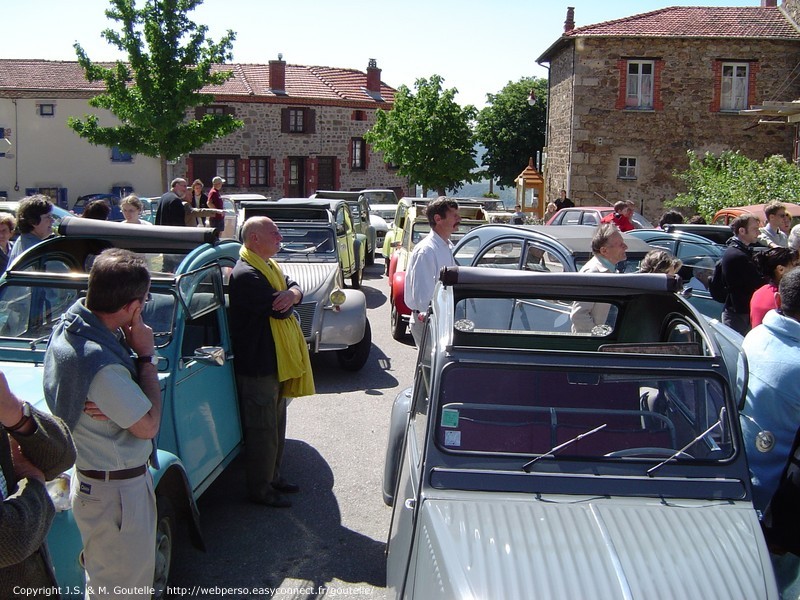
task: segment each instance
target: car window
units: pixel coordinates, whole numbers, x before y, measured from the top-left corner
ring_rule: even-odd
[[[542,263],[546,270],[552,272],[565,272],[570,271],[569,267],[565,266],[557,255],[546,251],[544,254],[543,261]]]
[[[281,247],[276,258],[280,260],[288,260],[295,258],[306,260],[311,254],[316,258],[327,256],[335,256],[336,245],[331,230],[327,228],[307,228],[282,226],[281,230],[282,240]]]
[[[587,225],[596,226],[599,222],[598,218],[598,214],[592,211],[586,211],[582,213],[582,218],[581,225]]]
[[[667,251],[668,252],[673,255],[675,255],[676,242],[674,239],[662,238],[658,238],[650,240],[646,240],[647,244]]]
[[[581,211],[577,210],[567,210],[569,211],[564,211],[559,222],[556,224],[563,225],[576,225],[581,224]]]
[[[668,372],[647,375],[627,373],[606,368],[602,372],[576,369],[544,371],[530,367],[516,368],[471,364],[450,366],[444,371],[440,388],[440,410],[436,417],[435,439],[440,448],[451,453],[520,454],[527,456],[546,454],[561,444],[566,444],[546,460],[572,459],[611,460],[648,459],[659,462],[674,455],[674,462],[721,461],[733,456],[731,411],[726,410],[726,390],[716,377],[699,375],[681,376]]]
[[[706,256],[717,258],[721,258],[724,250],[720,247],[709,244],[702,244],[694,242],[679,242],[678,246],[677,257],[683,260],[684,258]]]
[[[523,269],[528,271],[553,272],[563,272],[565,269],[559,258],[549,252],[538,244],[534,243],[528,243],[525,253],[525,260],[523,265]]]
[[[520,267],[520,262],[522,254],[522,242],[519,240],[505,240],[489,246],[480,256],[474,264],[474,266],[518,270]]]
[[[473,259],[475,255],[481,248],[481,239],[476,235],[468,239],[467,239],[460,245],[455,254],[455,260],[458,265],[465,266],[472,265]]]
[[[44,338],[46,340],[52,329],[62,316],[82,294],[81,289],[51,285],[5,285],[0,290],[0,336],[13,338],[36,339]]]

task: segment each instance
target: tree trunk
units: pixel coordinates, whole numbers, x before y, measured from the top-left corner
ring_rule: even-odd
[[[160,158],[161,174],[161,194],[165,193],[168,188],[167,162],[166,158],[163,154]]]

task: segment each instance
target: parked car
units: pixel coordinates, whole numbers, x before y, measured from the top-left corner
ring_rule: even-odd
[[[390,189],[363,189],[360,193],[365,196],[371,208],[375,205],[398,204],[398,197],[394,190]]]
[[[403,598],[472,598],[516,598],[534,595],[557,598],[778,598],[777,583],[755,509],[738,416],[745,392],[736,377],[741,337],[702,318],[679,294],[679,278],[660,274],[618,274],[531,273],[452,266],[443,272],[427,317],[413,387],[398,395],[392,408],[383,484],[384,501],[393,507],[387,547],[386,582],[390,597]],[[570,333],[569,310],[575,301],[609,304],[608,324],[589,333]]]
[[[664,231],[669,232],[682,232],[691,233],[705,238],[717,244],[725,245],[732,236],[732,232],[729,225],[708,225],[680,224],[669,224],[664,226]]]
[[[549,225],[584,225],[597,226],[604,217],[614,212],[613,207],[605,206],[590,206],[585,207],[574,207],[561,209],[554,214],[546,224]],[[635,227],[648,229],[655,227],[644,216],[635,211],[631,219]]]
[[[255,193],[232,193],[228,194],[221,194],[221,198],[223,202],[223,209],[225,212],[224,230],[221,232],[220,237],[237,239],[238,232],[242,222],[242,217],[240,209],[241,202],[252,201],[267,201],[271,199],[261,194]]]
[[[405,335],[410,319],[411,311],[405,303],[404,296],[406,269],[414,246],[430,232],[431,228],[426,216],[422,212],[411,210],[407,215],[402,239],[395,249],[389,262],[389,297],[391,305],[390,318],[392,337],[397,340],[402,340]],[[486,223],[485,211],[478,205],[459,203],[459,211],[461,221],[456,231],[451,234],[450,241],[455,243],[471,230]]]
[[[119,195],[104,193],[94,193],[85,195],[79,196],[72,207],[72,212],[77,215],[82,215],[86,205],[95,200],[103,200],[107,202],[112,209],[107,220],[112,221],[123,221],[124,217],[122,213],[120,205],[121,199]]]
[[[339,365],[345,370],[356,371],[364,367],[371,349],[371,330],[366,311],[366,296],[359,290],[344,289],[343,258],[353,240],[352,231],[348,236],[335,220],[335,211],[348,210],[347,204],[341,201],[303,199],[298,201],[256,202],[247,201],[240,204],[244,220],[257,216],[269,216],[277,225],[283,238],[281,249],[273,258],[280,263],[285,274],[298,282],[303,292],[303,300],[296,308],[304,336],[312,353],[335,351]]]
[[[376,235],[376,252],[381,251],[382,253],[386,235],[391,227],[394,219],[398,203],[397,195],[392,189],[365,189],[360,191],[367,200],[369,206],[371,223],[375,227]],[[387,254],[383,254],[385,258],[389,259]],[[383,224],[378,219],[378,218],[383,219]]]
[[[426,198],[420,198],[404,197],[398,201],[397,208],[390,227],[384,239],[383,247],[383,255],[386,261],[386,271],[388,274],[389,264],[389,260],[394,249],[402,238],[404,226],[408,215],[412,210],[415,214],[420,211],[422,207],[426,206],[430,199]]]
[[[225,277],[237,260],[240,244],[231,240],[219,242],[211,229],[130,225],[72,217],[62,219],[57,237],[50,238],[24,252],[0,281],[0,368],[14,384],[15,393],[41,410],[48,410],[42,391],[42,361],[51,329],[65,311],[87,291],[88,271],[95,256],[108,247],[123,247],[143,254],[151,268],[151,298],[141,315],[154,332],[163,405],[161,427],[157,439],[159,467],[152,467],[158,511],[156,552],[155,597],[163,597],[167,583],[178,521],[188,524],[194,544],[203,547],[197,500],[241,450],[242,440],[225,300]],[[62,596],[83,596],[84,574],[78,561],[82,543],[68,500],[70,471],[47,485],[59,509],[47,538]]]
[[[311,196],[312,199],[337,199],[344,200],[350,205],[353,225],[357,235],[361,236],[365,244],[365,262],[364,264],[368,266],[374,264],[374,258],[376,250],[377,238],[377,233],[375,227],[371,222],[369,206],[367,199],[361,192],[333,191],[318,191]]]
[[[715,243],[704,237],[684,231],[677,231],[669,232],[657,229],[636,229],[627,233],[631,236],[636,237],[650,245],[667,251],[681,260],[683,265],[679,273],[685,283],[691,283],[693,288],[688,300],[698,311],[710,318],[720,319],[723,305],[712,298],[705,283],[712,272],[716,262],[722,258],[726,246]]]
[[[74,216],[75,214],[59,206],[54,204],[52,211],[54,217],[53,228],[54,233],[57,232],[59,224],[64,217]],[[16,218],[19,201],[14,201],[2,200],[0,203],[0,212],[11,214]]]
[[[485,211],[487,221],[493,223],[509,223],[513,214],[505,205],[502,199],[478,197],[453,197],[459,204],[466,203],[475,203],[480,205]]]
[[[724,208],[717,211],[712,219],[712,224],[719,225],[728,225],[739,216],[746,213],[752,214],[758,218],[761,227],[766,226],[766,216],[764,212],[764,208],[767,204],[758,204],[754,205],[742,206]],[[800,205],[790,202],[783,202],[787,213],[791,216],[791,227],[800,223]]]

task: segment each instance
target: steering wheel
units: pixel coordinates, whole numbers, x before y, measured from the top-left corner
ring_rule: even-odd
[[[673,449],[658,447],[634,447],[611,452],[604,455],[604,457],[614,458],[621,457],[650,456],[668,458],[674,455],[676,458],[693,459],[694,457],[687,453],[682,451],[677,453]]]

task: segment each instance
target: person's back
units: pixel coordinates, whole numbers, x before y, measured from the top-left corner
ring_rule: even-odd
[[[186,181],[180,178],[177,178],[172,181],[170,191],[163,194],[159,202],[156,214],[156,225],[185,226],[185,210],[183,204],[183,196],[185,195],[187,186]]]

